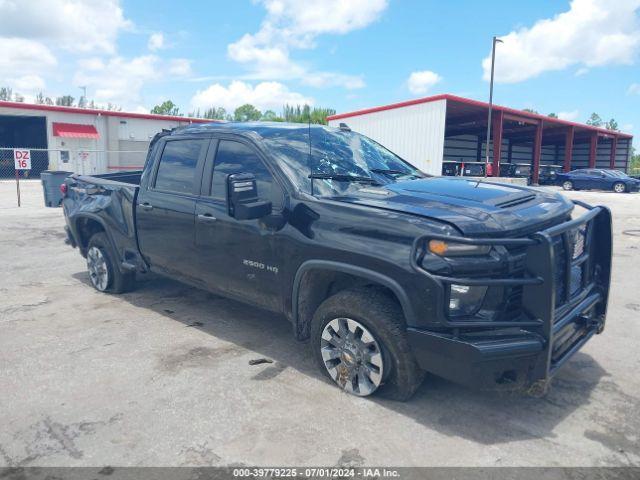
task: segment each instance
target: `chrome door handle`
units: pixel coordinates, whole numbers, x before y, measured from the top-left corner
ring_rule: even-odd
[[[216,221],[217,220],[216,217],[215,217],[210,214],[198,214],[197,216],[198,220],[203,222],[207,222],[211,223]]]
[[[138,205],[141,207],[145,210],[152,210],[153,208],[154,207],[150,204],[146,202]]]

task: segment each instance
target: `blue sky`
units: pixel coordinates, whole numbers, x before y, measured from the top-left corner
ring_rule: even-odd
[[[128,110],[143,111],[170,97],[184,113],[209,106],[222,106],[230,110],[244,101],[278,111],[282,102],[311,102],[315,105],[331,107],[341,112],[445,92],[486,101],[489,87],[483,76],[483,60],[488,56],[492,34],[501,35],[506,42],[498,46],[495,102],[518,108],[532,108],[542,113],[556,112],[571,120],[585,121],[593,110],[607,120],[613,116],[624,130],[640,134],[640,66],[640,0],[496,1],[323,0],[192,1],[42,0],[23,2],[7,0],[0,2],[0,48],[10,54],[0,61],[0,85],[9,85],[29,99],[39,90],[51,96],[69,93],[78,97],[80,85],[87,85],[89,97],[103,104],[113,102]]]

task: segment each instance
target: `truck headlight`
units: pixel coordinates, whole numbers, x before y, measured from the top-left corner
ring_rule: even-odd
[[[472,245],[432,239],[428,244],[428,248],[430,252],[440,256],[466,256],[485,255],[491,250],[491,246],[487,245]]]
[[[450,287],[449,312],[450,316],[462,316],[475,314],[481,307],[487,291],[488,286],[469,286],[453,284]]]

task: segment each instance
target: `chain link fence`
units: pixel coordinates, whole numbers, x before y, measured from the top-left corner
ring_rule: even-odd
[[[119,151],[80,149],[75,150],[65,149],[41,149],[25,147],[19,148],[0,148],[0,179],[9,179],[16,178],[16,172],[19,179],[39,179],[41,171],[50,170],[58,170],[87,175],[92,175],[122,171],[142,169],[148,151]],[[30,169],[16,169],[15,156],[15,150],[29,150]]]
[[[19,204],[30,206],[40,206],[44,204],[40,178],[43,171],[63,171],[85,175],[96,175],[100,174],[139,170],[143,168],[148,151],[142,151],[74,149],[45,149],[24,147],[18,148],[10,148],[2,147],[0,151],[0,208],[10,208]],[[17,202],[20,197],[22,202]]]

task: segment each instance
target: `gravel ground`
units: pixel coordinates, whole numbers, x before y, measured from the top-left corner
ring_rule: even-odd
[[[85,264],[79,253],[64,244],[62,209],[44,208],[39,182],[23,182],[23,208],[15,207],[15,184],[1,180],[0,191],[0,466],[254,465],[523,466],[599,466],[640,464],[640,346],[639,298],[640,235],[640,214],[637,207],[640,195],[572,191],[569,196],[593,203],[604,203],[613,209],[615,234],[613,284],[607,328],[570,361],[557,376],[547,397],[539,399],[519,395],[474,391],[430,376],[410,402],[402,403],[348,396],[332,386],[317,372],[305,345],[296,344],[285,319],[166,279],[145,276],[134,292],[119,296],[102,295],[89,287]],[[274,362],[250,366],[250,359],[267,358]]]

